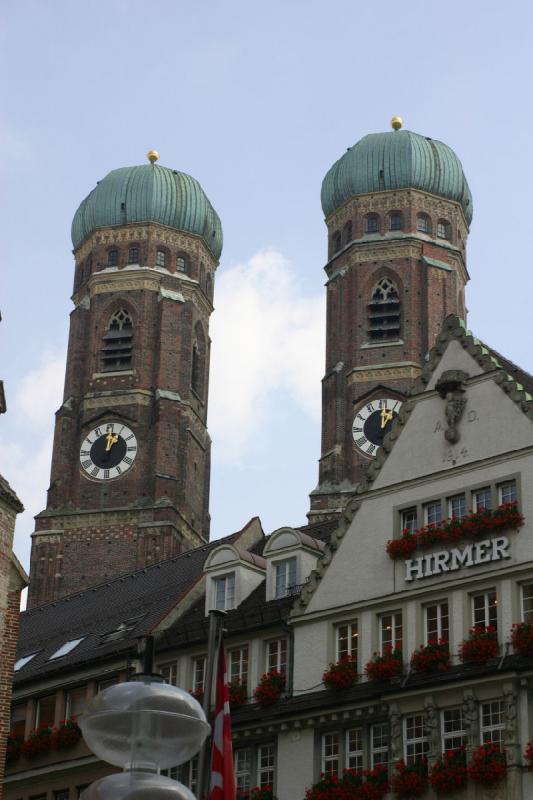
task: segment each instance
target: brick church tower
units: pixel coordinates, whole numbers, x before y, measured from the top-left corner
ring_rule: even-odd
[[[214,277],[222,246],[221,222],[198,182],[193,177],[156,164],[158,154],[151,150],[147,165],[113,170],[94,189],[78,208],[71,227],[75,261],[74,287],[63,402],[56,416],[50,487],[46,509],[38,515],[32,541],[29,607],[51,600],[207,542],[209,535],[210,439],[206,427],[209,368],[209,320],[212,309]]]
[[[324,519],[339,513],[377,451],[414,379],[420,374],[427,351],[431,348],[446,316],[452,312],[465,319],[466,241],[472,216],[472,199],[459,159],[446,144],[402,129],[401,118],[393,118],[391,132],[367,135],[347,151],[330,169],[323,182],[321,200],[328,230],[326,365],[323,381],[322,410],[322,436],[318,487],[311,492],[310,522]]]

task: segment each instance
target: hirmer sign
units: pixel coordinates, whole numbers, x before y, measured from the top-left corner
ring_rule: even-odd
[[[451,572],[460,569],[498,560],[510,558],[509,548],[510,544],[509,539],[503,536],[491,540],[487,539],[473,544],[469,544],[462,548],[454,548],[424,555],[414,559],[405,560],[405,581],[411,581],[429,577],[443,573]]]

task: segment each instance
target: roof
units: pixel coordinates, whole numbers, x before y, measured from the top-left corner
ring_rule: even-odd
[[[71,232],[73,244],[75,251],[85,238],[96,229],[142,222],[153,222],[201,237],[216,259],[220,257],[223,242],[221,222],[218,216],[198,181],[190,175],[165,167],[154,164],[146,164],[141,166],[125,167],[113,170],[99,183],[82,202],[74,215]]]
[[[11,487],[6,479],[0,474],[0,498],[10,504],[17,513],[24,511],[24,507],[14,491]]]
[[[321,197],[323,212],[327,217],[353,195],[408,188],[419,189],[460,203],[469,225],[473,214],[472,198],[461,163],[455,153],[444,143],[407,130],[368,134],[354,145],[331,167],[323,180]]]

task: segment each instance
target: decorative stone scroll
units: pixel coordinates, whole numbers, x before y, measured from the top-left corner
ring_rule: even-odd
[[[444,434],[446,440],[453,444],[459,442],[460,434],[458,428],[458,424],[462,417],[467,400],[463,395],[466,390],[465,383],[469,376],[468,373],[461,370],[448,370],[443,372],[436,384],[436,388],[442,398],[446,400],[445,413],[448,426]]]

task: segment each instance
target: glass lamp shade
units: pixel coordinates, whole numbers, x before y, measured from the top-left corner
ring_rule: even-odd
[[[133,771],[111,775],[95,782],[81,794],[81,800],[195,800],[194,796],[183,784],[159,775]]]
[[[85,740],[88,746],[99,758],[116,766],[131,769],[166,769],[184,763],[197,753],[210,730],[202,707],[188,692],[151,677],[117,684],[102,691],[91,700],[79,722]]]

